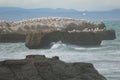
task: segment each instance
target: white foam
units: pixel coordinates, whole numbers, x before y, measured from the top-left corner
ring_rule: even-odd
[[[63,47],[67,46],[60,41],[56,42],[55,44],[55,42],[51,43],[52,45],[51,49],[56,49],[62,46],[62,47],[65,46]]]

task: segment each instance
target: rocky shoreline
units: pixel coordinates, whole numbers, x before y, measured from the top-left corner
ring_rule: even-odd
[[[9,60],[1,61],[0,64],[0,80],[105,80],[107,79],[100,74],[98,72],[94,67],[92,64],[88,63],[79,62],[71,63],[66,63],[60,60],[59,61],[59,57],[55,56],[51,58],[47,58],[43,55],[27,55],[25,59],[19,60]]]

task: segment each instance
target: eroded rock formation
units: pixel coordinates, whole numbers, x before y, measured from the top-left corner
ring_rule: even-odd
[[[95,23],[83,20],[78,19],[66,18],[59,18],[51,17],[49,18],[43,18],[31,19],[20,21],[10,22],[4,21],[0,21],[0,30],[2,30],[1,34],[2,33],[3,35],[3,33],[5,34],[10,33],[27,34],[29,32],[39,32],[45,30],[63,30],[70,31],[74,29],[77,30],[81,30],[81,31],[85,29],[89,29],[87,30],[94,29],[104,29],[105,27],[104,23],[100,22],[101,23]]]
[[[0,42],[25,42],[26,35],[24,34],[22,34],[22,31],[20,35],[17,31],[17,34],[14,29],[11,28],[13,23],[14,22],[0,21]]]
[[[62,61],[59,60],[59,57],[56,56],[52,58],[47,58],[43,55],[30,55],[25,58],[27,59],[19,60],[11,60],[1,61],[0,64],[0,80],[105,80],[107,79],[100,74],[98,72],[94,67],[92,64],[88,63],[76,62],[78,63],[66,63]]]
[[[97,23],[95,23],[83,20],[67,18],[40,18],[36,19],[32,19],[20,21],[12,22],[0,22],[1,29],[0,32],[0,41],[3,42],[21,42],[25,41],[26,43],[26,46],[31,49],[36,48],[41,48],[50,47],[52,42],[62,41],[63,43],[70,44],[78,45],[83,46],[93,46],[100,45],[101,41],[104,40],[112,40],[116,38],[114,30],[106,30],[106,27],[104,23],[103,22]],[[25,40],[26,38],[26,41]]]
[[[114,30],[105,30],[103,31],[95,31],[97,32],[89,31],[88,32],[82,31],[78,32],[74,31],[70,32],[72,31],[68,32],[70,31],[59,31],[45,32],[33,33],[29,33],[26,38],[26,46],[31,49],[42,48],[49,48],[53,45],[50,43],[55,42],[61,41],[63,43],[67,44],[71,44],[81,46],[99,46],[102,40],[111,40],[115,39],[115,34]]]

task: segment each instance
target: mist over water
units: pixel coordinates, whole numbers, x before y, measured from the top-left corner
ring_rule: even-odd
[[[33,49],[31,50],[25,47],[24,43],[0,43],[0,60],[2,61],[8,59],[24,59],[26,55],[34,54],[34,55],[38,54],[36,55],[46,55],[47,57],[58,56],[60,57],[60,59],[66,62],[86,62],[93,63],[96,69],[109,80],[120,80],[120,21],[111,21],[107,22],[107,20],[105,23],[108,29],[110,29],[111,28],[116,30],[117,39],[115,40],[106,41],[102,41],[102,42],[101,46],[95,47],[83,47],[71,45],[67,45],[60,42],[54,44],[51,48],[52,49]]]

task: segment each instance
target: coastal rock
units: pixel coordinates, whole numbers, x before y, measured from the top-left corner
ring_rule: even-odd
[[[103,31],[97,31],[95,32],[91,31],[85,32],[87,31],[77,31],[79,32],[75,31],[59,31],[45,32],[33,33],[29,33],[26,38],[26,47],[28,47],[30,49],[45,48],[49,48],[53,45],[50,43],[55,42],[61,41],[62,43],[75,45],[82,46],[99,46],[102,40],[111,40],[115,39],[115,31],[113,30],[105,30]]]
[[[104,40],[112,40],[116,38],[114,30],[106,30],[106,27],[104,23],[103,22],[97,23],[95,23],[83,20],[78,19],[66,18],[59,18],[51,17],[49,18],[44,18],[30,19],[21,21],[9,22],[4,21],[0,21],[0,42],[23,42],[25,41],[26,43],[26,46],[31,49],[34,48],[34,49],[39,48],[49,48],[52,44],[50,43],[54,42],[61,41],[66,44],[70,44],[82,46],[93,46],[100,45],[101,41]],[[26,39],[26,41],[24,40]]]
[[[99,73],[94,67],[91,63],[84,63],[80,62],[74,63],[66,63],[62,61],[61,62],[57,56],[56,56],[52,58],[46,58],[43,54],[42,56],[40,55],[30,55],[25,58],[27,59],[19,60],[11,60],[1,61],[0,64],[0,80],[105,80],[107,79],[100,74]]]
[[[10,22],[4,21],[0,21],[0,33],[5,33],[3,34],[7,33],[5,34],[9,33],[7,34],[11,33],[26,34],[29,32],[39,32],[45,30],[63,30],[70,31],[74,29],[77,30],[81,30],[81,31],[85,29],[94,29],[96,28],[100,29],[104,29],[105,27],[104,23],[100,22],[102,23],[95,23],[88,21],[77,19],[67,18],[51,17],[49,18],[41,18],[31,19],[18,21]]]
[[[9,42],[25,42],[26,35],[25,34],[21,34],[17,33],[13,30],[12,29],[11,27],[13,22],[1,21],[0,22],[0,42],[6,42],[4,43]],[[21,33],[22,33],[22,32],[21,31]]]
[[[10,42],[14,43],[17,42],[25,42],[26,36],[21,34],[17,34],[13,33],[15,34],[0,34],[0,42],[6,43],[7,41],[7,43]]]
[[[96,36],[97,36],[102,40],[112,40],[116,39],[116,37],[115,30],[102,30],[104,31],[99,31],[95,32]]]

